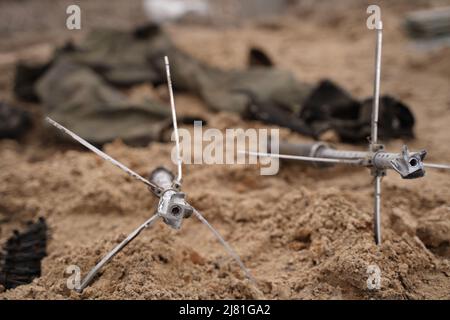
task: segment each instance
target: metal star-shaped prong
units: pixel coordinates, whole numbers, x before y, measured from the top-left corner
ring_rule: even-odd
[[[373,97],[370,144],[368,152],[348,150],[337,150],[320,141],[312,144],[294,144],[283,142],[278,145],[279,153],[274,153],[256,152],[241,150],[238,152],[264,157],[270,157],[326,164],[342,164],[362,166],[370,168],[374,179],[374,209],[373,213],[374,221],[374,235],[376,244],[381,244],[381,181],[387,170],[393,170],[400,174],[403,179],[411,179],[423,177],[425,173],[424,167],[439,169],[450,169],[450,165],[444,164],[424,163],[423,161],[427,153],[424,149],[418,152],[410,153],[406,144],[400,153],[392,153],[384,151],[384,146],[378,143],[378,130],[381,62],[383,25],[380,20],[376,27],[375,65]]]
[[[248,279],[255,285],[256,281],[240,259],[238,255],[211,224],[194,208],[185,201],[185,194],[181,192],[182,172],[182,163],[176,114],[172,85],[170,77],[170,69],[168,57],[165,57],[165,64],[166,68],[171,107],[177,157],[177,177],[173,179],[173,175],[167,170],[161,168],[155,170],[150,181],[144,178],[121,163],[108,155],[60,124],[48,117],[46,119],[49,123],[70,136],[75,140],[104,159],[110,162],[131,176],[147,185],[159,199],[158,207],[155,214],[130,234],[118,245],[109,252],[84,278],[80,286],[74,289],[81,293],[92,281],[101,269],[106,264],[145,229],[151,226],[158,218],[162,218],[165,224],[175,229],[180,229],[183,219],[190,217],[192,213],[204,224],[206,225],[213,234],[224,247],[229,255],[236,261],[241,268]]]
[[[397,158],[390,161],[394,170],[401,175],[402,178],[407,179],[412,179],[422,177],[425,175],[425,172],[422,160],[423,160],[426,155],[426,151],[424,150],[414,153],[410,153],[407,146],[404,144],[401,155]]]

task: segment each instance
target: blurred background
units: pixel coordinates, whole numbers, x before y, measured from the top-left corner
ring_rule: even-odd
[[[420,116],[426,101],[431,115],[438,115],[444,107],[448,111],[448,103],[433,102],[437,97],[432,94],[422,100],[418,97],[412,98],[416,88],[427,84],[419,78],[428,76],[422,72],[447,79],[450,73],[449,58],[449,1],[435,0],[359,1],[355,0],[331,1],[291,0],[251,0],[247,1],[193,0],[71,1],[33,0],[0,1],[0,87],[1,101],[30,112],[35,128],[39,128],[40,119],[49,109],[48,99],[21,99],[21,89],[17,90],[21,63],[42,66],[57,58],[56,50],[70,46],[77,47],[81,51],[86,50],[83,40],[94,31],[100,29],[120,30],[131,33],[135,29],[152,23],[160,26],[178,49],[201,63],[224,70],[245,69],[252,58],[252,48],[277,69],[292,72],[296,79],[313,87],[325,79],[331,80],[341,89],[348,91],[354,98],[365,99],[371,95],[373,47],[373,38],[366,26],[366,7],[371,4],[380,4],[385,28],[385,44],[382,92],[393,96],[413,109],[413,113]],[[70,30],[65,26],[69,15],[65,10],[74,3],[81,8],[81,29]],[[124,92],[128,98],[142,101],[142,95],[150,98],[165,98],[148,87]],[[180,112],[193,116],[204,111],[202,103],[194,102],[194,106],[184,108],[180,102]],[[37,129],[27,136],[28,129],[14,136],[23,141],[35,141]],[[217,111],[217,106],[212,108],[205,94],[190,88],[188,90],[207,104],[209,110]],[[397,72],[404,67],[419,74],[412,77]],[[39,101],[47,108],[38,107],[33,102]],[[421,132],[434,129],[420,130],[421,121],[415,124]],[[110,46],[101,50],[111,51],[115,49]],[[249,119],[262,120],[253,114]],[[408,103],[413,99],[419,99],[414,103]],[[434,137],[442,133],[433,132]]]

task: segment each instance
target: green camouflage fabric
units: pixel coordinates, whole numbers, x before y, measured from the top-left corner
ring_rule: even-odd
[[[186,91],[199,97],[211,111],[223,111],[239,113],[244,119],[256,120],[288,128],[296,132],[316,138],[326,130],[334,130],[344,141],[366,143],[365,135],[370,125],[365,116],[367,103],[356,100],[344,90],[328,80],[315,86],[297,80],[289,71],[275,68],[268,57],[260,50],[250,49],[250,66],[243,70],[222,70],[208,65],[192,57],[176,47],[166,33],[156,25],[151,24],[131,31],[105,29],[92,31],[79,45],[68,45],[56,51],[54,58],[48,65],[33,68],[18,65],[16,78],[15,91],[21,97],[42,102],[46,114],[70,128],[92,143],[101,144],[120,138],[128,143],[145,143],[161,139],[162,133],[170,123],[170,108],[155,101],[150,101],[140,106],[130,102],[120,89],[143,83],[149,83],[154,86],[167,85],[163,58],[167,55],[170,59],[173,84],[176,91]],[[386,122],[380,126],[380,134],[384,133],[383,125],[387,127],[386,138],[412,135],[413,117],[408,108],[395,101],[389,105],[398,106],[399,111],[389,113],[389,108],[381,108],[380,112],[386,112]],[[394,128],[395,123],[404,124],[403,128]]]
[[[152,101],[142,105],[135,105],[129,102],[126,96],[106,83],[103,79],[89,68],[75,63],[70,59],[62,57],[55,61],[50,70],[39,80],[36,89],[45,106],[46,114],[53,119],[66,126],[91,143],[100,145],[118,138],[129,144],[141,145],[153,140],[162,140],[162,131],[170,125],[170,110],[165,106]]]

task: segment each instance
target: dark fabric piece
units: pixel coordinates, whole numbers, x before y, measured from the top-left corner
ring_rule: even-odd
[[[347,92],[328,80],[324,80],[313,90],[305,102],[299,116],[318,134],[330,129],[335,131],[338,135],[341,141],[352,143],[367,143],[371,133],[372,102],[372,98],[366,99],[362,102],[355,100]],[[414,117],[408,106],[390,96],[383,96],[380,98],[379,115],[379,138],[384,141],[397,138],[414,138],[413,127],[415,122]]]
[[[40,277],[41,273],[41,261],[46,255],[47,234],[48,228],[44,219],[40,218],[36,223],[29,222],[26,230],[23,232],[14,231],[14,235],[9,238],[3,248],[0,258],[0,284],[7,289],[11,289],[24,284],[31,283],[34,278]]]
[[[40,77],[50,68],[50,64],[36,65],[30,65],[22,63],[18,63],[16,66],[14,84],[14,92],[16,96],[22,100],[29,102],[39,102],[39,98],[35,91],[35,84]]]
[[[262,50],[254,47],[250,49],[248,59],[248,65],[251,67],[257,66],[268,67],[272,67],[275,65],[274,64],[267,54]]]
[[[411,139],[409,138],[414,138],[413,128],[415,124],[415,118],[409,107],[405,104],[391,96],[385,95],[380,98],[379,113],[379,137],[383,140],[402,138]],[[362,106],[360,118],[360,122],[369,122],[370,124],[371,119],[373,98],[368,98],[362,102]]]
[[[107,82],[115,86],[121,86],[126,87],[145,82],[156,83],[161,83],[163,80],[163,74],[157,73],[153,65],[155,58],[160,57],[159,63],[163,64],[162,58],[173,46],[169,38],[155,25],[149,25],[130,32],[106,29],[101,29],[91,32],[81,44],[73,50],[69,52],[62,52],[61,55],[72,60],[81,65],[87,66],[103,77]]]
[[[257,97],[250,92],[245,93],[250,97],[246,110],[243,114],[243,119],[256,120],[288,128],[296,132],[316,138],[317,136],[313,129],[302,120],[294,115],[292,111],[281,104],[277,105],[267,102],[263,103],[259,101]]]
[[[28,112],[0,101],[0,138],[9,138],[14,139],[18,138],[28,130],[31,126],[31,118]]]
[[[331,118],[354,119],[358,117],[360,107],[360,103],[356,100],[347,92],[329,80],[322,80],[319,84],[311,93],[306,100],[303,105],[300,115],[301,118],[308,122],[323,121]]]

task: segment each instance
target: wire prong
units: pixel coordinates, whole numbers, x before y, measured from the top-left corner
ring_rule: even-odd
[[[97,148],[79,136],[62,125],[55,121],[49,117],[46,117],[46,121],[61,131],[65,133],[84,146],[105,160],[110,162],[117,167],[124,171],[129,175],[134,178],[142,182],[151,188],[151,189],[157,196],[162,191],[160,187],[152,183],[113,158]]]
[[[270,153],[256,152],[242,150],[238,150],[238,154],[245,154],[255,156],[267,157],[271,157],[283,159],[297,160],[302,161],[314,162],[335,163],[346,164],[361,165],[363,160],[364,159],[353,159],[355,160],[349,159],[328,158],[312,157],[300,156],[281,154]]]
[[[239,256],[232,247],[228,244],[214,227],[201,215],[199,211],[197,211],[194,207],[194,214],[201,222],[207,226],[217,239],[224,247],[229,255],[235,260],[243,271],[246,277],[255,285],[256,285],[256,281],[254,277],[252,276],[250,272],[245,266]]]
[[[375,73],[374,77],[373,100],[372,112],[371,135],[371,145],[374,145],[378,143],[378,130],[379,108],[380,85],[381,69],[382,43],[382,33],[383,27],[381,21],[379,21],[376,27],[376,37],[375,60]]]
[[[439,169],[450,169],[450,165],[444,164],[427,163],[423,163],[424,168],[425,167]]]
[[[108,263],[112,258],[126,246],[135,238],[140,234],[142,230],[151,226],[155,221],[160,216],[156,214],[146,221],[130,234],[118,245],[107,254],[86,276],[83,280],[78,288],[75,288],[76,291],[80,293],[89,285],[96,275],[104,265]]]
[[[165,61],[166,72],[167,78],[168,90],[169,92],[171,109],[173,126],[175,138],[176,152],[177,160],[177,164],[178,174],[176,179],[179,185],[181,185],[182,177],[182,163],[180,147],[178,127],[177,124],[177,120],[175,104],[172,84],[171,77],[170,69],[169,60],[166,55],[164,59]]]
[[[381,245],[381,182],[382,176],[378,175],[376,175],[374,181],[374,229],[375,241],[377,245]]]

